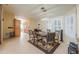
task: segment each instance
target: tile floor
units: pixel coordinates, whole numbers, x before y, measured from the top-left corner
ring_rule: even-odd
[[[29,38],[28,35],[28,34],[22,32],[20,38],[16,37],[18,38],[7,39],[6,38],[1,46],[0,44],[0,54],[44,54],[44,52],[43,52],[29,43],[27,42]],[[55,51],[54,54],[67,54],[67,49],[68,45],[64,42],[62,43],[61,44]]]

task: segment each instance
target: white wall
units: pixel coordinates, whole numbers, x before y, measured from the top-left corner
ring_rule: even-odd
[[[29,19],[29,29],[31,30],[35,30],[33,29],[37,28],[37,20],[33,19]]]
[[[3,25],[3,38],[6,38],[4,39],[9,38],[9,34],[7,33],[12,32],[14,31],[14,28],[12,29],[8,29],[8,27],[14,27],[14,17],[15,18],[14,14],[7,12],[3,11],[3,20],[4,18]]]
[[[79,5],[77,5],[77,38],[79,42]]]

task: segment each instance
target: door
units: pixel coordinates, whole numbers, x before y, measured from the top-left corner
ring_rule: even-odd
[[[19,37],[20,35],[20,20],[16,20],[16,18],[14,22],[14,27],[15,37]]]

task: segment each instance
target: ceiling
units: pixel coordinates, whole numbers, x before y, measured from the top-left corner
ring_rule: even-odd
[[[20,16],[26,18],[31,18],[38,19],[46,17],[51,17],[61,15],[67,12],[76,6],[73,4],[5,4],[7,5],[3,5],[4,11],[10,12],[14,14],[15,16],[19,17]],[[43,9],[41,9],[43,6],[44,8],[46,11],[47,12],[43,12]]]

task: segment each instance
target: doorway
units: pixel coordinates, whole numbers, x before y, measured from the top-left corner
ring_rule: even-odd
[[[20,37],[20,20],[16,20],[15,18],[14,23],[14,27],[15,37]]]
[[[17,19],[19,20],[15,19],[14,22],[14,27],[15,37],[20,37],[20,38],[26,35],[27,33],[28,35],[29,27],[29,22],[27,20],[21,19]]]

